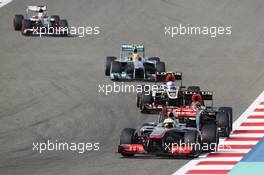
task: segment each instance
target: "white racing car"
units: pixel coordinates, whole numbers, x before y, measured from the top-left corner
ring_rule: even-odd
[[[45,6],[27,6],[26,12],[26,16],[19,14],[15,15],[13,21],[13,26],[15,31],[21,31],[23,35],[68,35],[68,23],[66,19],[62,19],[57,15],[47,16],[47,7]]]

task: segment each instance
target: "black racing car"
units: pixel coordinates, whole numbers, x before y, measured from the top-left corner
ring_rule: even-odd
[[[163,106],[162,110],[159,117],[159,122],[161,122],[168,117],[170,113],[173,113],[175,118],[179,120],[180,123],[185,123],[187,127],[193,127],[201,129],[203,125],[209,122],[214,122],[217,124],[219,135],[223,137],[229,137],[232,130],[233,120],[233,114],[232,107],[213,107],[213,93],[209,91],[201,91],[199,86],[190,86],[193,88],[186,88],[188,89],[182,92],[181,105],[169,106]],[[196,100],[192,98],[200,96],[200,102],[199,109],[191,105]],[[212,104],[208,104],[209,101]],[[197,117],[200,119],[197,121]],[[198,122],[198,127],[197,125]]]

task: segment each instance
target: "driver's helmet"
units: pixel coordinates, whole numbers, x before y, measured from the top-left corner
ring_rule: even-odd
[[[179,124],[179,121],[177,117],[176,118],[176,113],[174,112],[169,112],[168,117],[169,118],[171,118],[174,122],[176,126]]]
[[[174,119],[175,116],[173,112],[170,112],[168,116],[169,118]]]
[[[176,124],[174,120],[172,118],[169,118],[165,119],[163,123],[163,127],[168,129],[171,128],[176,128]]]
[[[192,95],[192,106],[195,107],[195,108],[200,106],[202,101],[202,96],[199,94],[196,93]]]
[[[171,81],[167,82],[166,83],[165,89],[168,90],[176,90],[176,83]]]
[[[171,82],[175,82],[175,76],[172,74],[168,74],[166,77],[166,82],[173,81]]]
[[[41,13],[40,11],[37,16],[38,16],[39,19],[42,19],[45,15],[43,11],[43,9]]]
[[[132,59],[134,62],[137,61],[142,61],[138,59],[140,58],[138,53],[137,52],[137,51],[136,47],[133,51],[132,55]]]
[[[196,93],[192,95],[192,102],[201,102],[202,100],[202,96],[199,94]]]

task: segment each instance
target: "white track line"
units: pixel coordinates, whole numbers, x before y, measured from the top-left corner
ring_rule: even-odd
[[[241,126],[240,125],[239,130],[264,130],[264,126]]]
[[[205,157],[207,158],[199,158],[199,162],[202,161],[230,161],[226,159],[228,158],[224,157],[217,157],[211,158]],[[230,160],[235,161],[239,161],[243,158],[241,157],[232,157],[232,159]]]
[[[264,115],[264,112],[256,111],[254,111],[254,113],[253,111],[251,115],[262,116]],[[264,108],[264,105],[261,106],[259,105],[261,108]]]
[[[204,161],[239,161],[243,158],[241,156],[239,157],[206,157],[209,155],[207,154],[203,155],[202,155],[198,158],[194,159],[190,161],[185,165],[174,173],[173,175],[181,175],[186,174],[187,171],[192,170],[217,170],[215,169],[222,170],[227,170],[231,169],[234,165],[197,165],[199,162]],[[248,116],[257,115],[264,115],[264,112],[259,112],[253,111],[257,108],[264,108],[263,102],[264,100],[264,90],[257,98],[247,109],[234,123],[233,126],[233,130],[264,130],[264,127],[254,126],[240,126],[242,122],[263,122],[264,120],[264,119],[248,119]],[[224,145],[254,145],[258,143],[258,141],[239,141],[229,140],[225,141],[225,139],[220,139],[220,140],[219,144]],[[237,137],[243,137],[248,138],[259,137],[263,137],[264,133],[231,133],[230,138]],[[227,151],[226,149],[219,149],[219,152],[242,153],[246,153],[252,149],[232,149]]]
[[[252,149],[218,149],[218,152],[225,153],[247,153]]]
[[[0,8],[11,2],[13,0],[0,0]]]
[[[205,165],[199,165],[192,167],[192,170],[208,170],[223,169],[228,169],[228,170],[232,169],[233,165],[215,165],[211,166]]]
[[[247,119],[243,122],[250,122],[248,123],[253,122],[264,122],[264,119]]]
[[[255,145],[255,144],[259,142],[257,141],[225,141],[224,143],[227,145],[239,145],[237,144],[242,145]]]
[[[263,137],[264,135],[264,134],[232,134],[232,137]]]

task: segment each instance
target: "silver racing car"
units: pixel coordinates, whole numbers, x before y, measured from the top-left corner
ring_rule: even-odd
[[[110,77],[111,80],[118,81],[129,81],[133,80],[146,81],[156,81],[156,72],[165,72],[165,63],[159,60],[161,59],[157,57],[148,57],[150,58],[145,57],[145,49],[143,45],[137,45],[125,44],[121,46],[120,56],[119,60],[117,57],[109,56],[106,59],[105,75]]]
[[[16,14],[13,19],[13,26],[15,31],[20,31],[24,35],[67,35],[68,33],[68,23],[66,19],[62,19],[57,15],[48,16],[47,13],[47,6],[43,6],[39,5],[40,6],[27,6],[26,13],[26,15]]]

